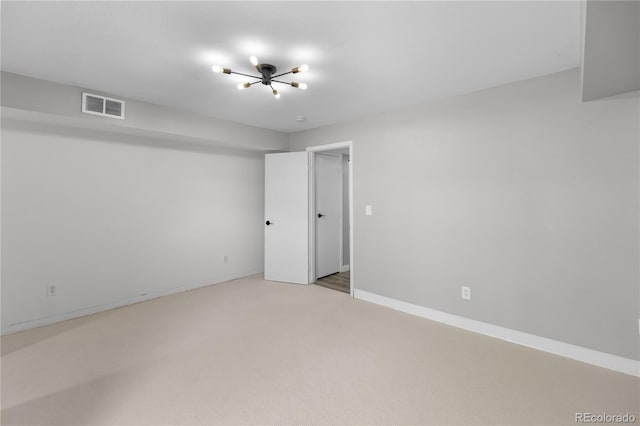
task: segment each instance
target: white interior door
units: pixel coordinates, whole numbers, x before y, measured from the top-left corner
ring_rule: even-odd
[[[315,158],[315,215],[316,245],[315,249],[316,261],[316,278],[320,278],[340,271],[341,220],[342,185],[341,174],[342,164],[340,156],[316,153]]]
[[[309,280],[308,201],[308,155],[304,152],[265,154],[265,256],[264,275],[266,280],[305,284],[309,284]]]

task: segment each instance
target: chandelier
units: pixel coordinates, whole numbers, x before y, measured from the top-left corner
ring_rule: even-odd
[[[269,64],[260,64],[258,60],[255,56],[250,56],[250,62],[261,75],[252,75],[233,71],[215,64],[212,68],[213,72],[225,74],[234,74],[243,76],[256,81],[248,81],[238,84],[237,89],[242,90],[247,89],[256,84],[260,83],[271,88],[273,94],[276,99],[280,98],[280,94],[278,90],[273,87],[273,83],[285,84],[303,90],[307,88],[307,84],[293,81],[288,82],[277,79],[290,74],[295,74],[306,71],[310,68],[306,64],[292,68],[291,70],[277,75],[277,70],[276,66]]]

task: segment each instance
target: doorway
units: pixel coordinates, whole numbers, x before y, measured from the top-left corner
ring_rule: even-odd
[[[310,271],[309,282],[325,287],[353,295],[353,285],[352,210],[352,143],[348,142],[318,146],[308,148],[310,169],[309,180],[309,247]]]

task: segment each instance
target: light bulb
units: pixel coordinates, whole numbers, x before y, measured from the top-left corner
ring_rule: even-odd
[[[214,65],[212,68],[212,71],[218,73],[220,73],[231,74],[231,70],[227,68],[224,68],[218,65]]]
[[[273,89],[273,94],[276,99],[279,99],[280,97],[280,96],[279,92],[275,89]]]
[[[259,62],[255,55],[250,57],[250,62],[254,67],[258,66]]]
[[[292,82],[289,84],[293,87],[298,88],[302,90],[306,90],[307,89],[307,85],[304,83]]]
[[[304,65],[301,65],[292,69],[292,73],[296,73],[308,71],[309,70],[309,66],[306,64],[302,64]]]
[[[252,85],[248,82],[244,82],[246,83],[239,83],[237,86],[238,90],[241,90],[249,88]]]

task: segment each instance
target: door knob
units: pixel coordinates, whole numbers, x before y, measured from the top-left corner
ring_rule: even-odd
[[[318,213],[317,216],[319,218],[321,218],[325,216],[324,214],[320,213]]]
[[[265,223],[267,226],[273,224],[273,222],[270,222],[268,219]]]

